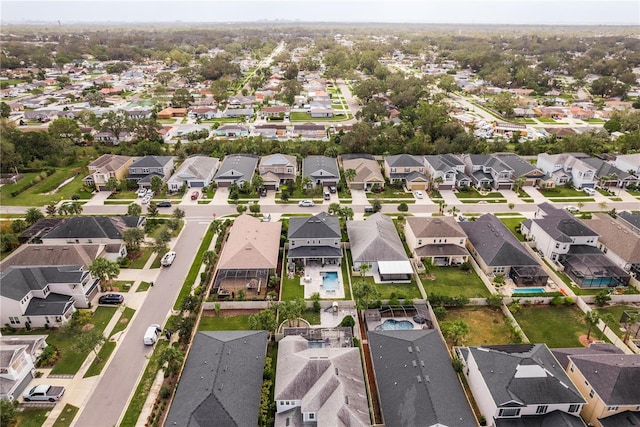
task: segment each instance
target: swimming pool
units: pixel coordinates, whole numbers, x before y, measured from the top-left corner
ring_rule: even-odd
[[[398,321],[394,319],[389,319],[384,322],[376,327],[375,330],[379,331],[398,330],[409,330],[414,328],[412,321],[402,320]]]
[[[512,295],[525,294],[542,294],[546,292],[544,288],[517,288],[512,291]]]
[[[338,272],[322,272],[322,285],[323,290],[339,290]]]

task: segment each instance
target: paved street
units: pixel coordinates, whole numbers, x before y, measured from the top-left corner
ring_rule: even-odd
[[[145,303],[137,312],[109,365],[104,371],[94,391],[85,403],[79,417],[75,423],[75,426],[110,427],[118,424],[147,362],[147,358],[152,353],[153,347],[143,345],[142,338],[147,327],[154,323],[163,324],[169,315],[175,301],[199,247],[195,242],[200,242],[210,223],[188,220],[174,248],[178,255],[173,266],[163,269],[157,279],[154,287],[149,289]]]

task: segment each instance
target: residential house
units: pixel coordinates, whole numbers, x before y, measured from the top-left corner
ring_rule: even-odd
[[[453,264],[458,265],[468,261],[469,253],[466,248],[467,240],[467,236],[458,223],[453,217],[443,216],[445,217],[406,217],[405,236],[407,245],[412,252],[413,256],[418,259],[429,259],[433,265],[449,265]]]
[[[195,107],[190,110],[190,114],[196,119],[209,120],[216,118],[221,118],[222,114],[218,110],[216,107],[206,106],[198,106],[200,107]]]
[[[318,107],[314,107],[310,108],[309,113],[312,118],[330,118],[334,116],[334,112],[333,108],[328,107],[330,108],[319,106]]]
[[[297,160],[296,156],[277,153],[261,157],[258,169],[261,177],[263,178],[263,186],[268,189],[279,190],[281,184],[285,183],[288,180],[295,180],[297,176]]]
[[[451,190],[457,187],[462,187],[469,186],[471,182],[470,178],[464,173],[465,165],[458,157],[452,154],[445,154],[441,155],[424,155],[425,172],[429,179],[430,185],[434,188],[441,190]]]
[[[43,348],[47,346],[46,339],[47,335],[12,335],[8,336],[0,336],[0,399],[6,399],[10,401],[20,397],[22,393],[34,377],[36,360],[41,353]]]
[[[389,180],[391,184],[398,183],[402,183],[409,191],[424,190],[428,189],[429,179],[425,174],[424,158],[407,154],[398,154],[400,155],[386,156],[384,159],[384,167],[385,175]]]
[[[512,279],[516,286],[546,286],[548,276],[533,256],[526,250],[522,244],[498,218],[491,214],[485,214],[471,222],[464,222],[459,224],[468,237],[467,246],[471,254],[475,259],[483,272],[488,276],[503,275]]]
[[[321,124],[307,123],[302,124],[295,124],[293,127],[293,136],[299,138],[303,140],[328,140],[327,131],[325,125]]]
[[[255,96],[248,96],[238,95],[229,97],[227,104],[230,109],[237,109],[241,108],[250,109],[253,111],[253,105],[255,101]]]
[[[343,171],[354,170],[355,174],[352,179],[347,179],[347,184],[350,189],[354,189],[370,191],[375,187],[380,189],[384,188],[385,182],[380,166],[373,156],[365,154],[342,154],[341,160]]]
[[[283,124],[272,123],[263,124],[255,125],[251,135],[260,136],[267,139],[273,139],[288,138],[288,130],[287,125]]]
[[[273,117],[280,118],[284,118],[289,116],[291,109],[288,105],[280,105],[276,106],[271,106],[263,107],[260,111],[261,116],[269,118]]]
[[[270,276],[274,274],[278,265],[281,226],[281,222],[262,222],[259,218],[244,214],[234,220],[229,235],[218,260],[214,290],[220,294],[220,289],[230,289],[234,284],[245,290],[245,284],[249,284],[250,279],[256,279],[258,286],[265,286]],[[230,282],[241,281],[247,279],[244,283],[228,283]]]
[[[341,243],[341,232],[339,219],[325,212],[323,212],[311,217],[293,217],[289,219],[288,238],[289,245],[288,256],[289,262],[300,262],[305,265],[309,262],[318,262],[323,265],[328,264],[333,264],[340,265],[340,261],[342,257]]]
[[[634,212],[622,211],[617,214],[617,219],[626,225],[629,229],[638,234],[640,234],[640,212]]]
[[[497,153],[492,155],[513,170],[514,184],[517,179],[522,181],[521,187],[524,186],[535,186],[548,181],[545,173],[518,155],[511,153]]]
[[[587,227],[599,235],[597,246],[605,255],[619,267],[628,272],[635,273],[636,277],[640,277],[640,235],[634,232],[631,228],[627,227],[627,223],[604,213],[593,213],[591,219],[583,220]]]
[[[196,334],[192,344],[165,422],[167,426],[176,425],[196,427],[213,423],[217,425],[229,427],[240,427],[258,425],[258,417],[267,343],[267,331],[203,331]]]
[[[223,118],[238,118],[243,119],[248,121],[249,119],[253,118],[255,114],[253,108],[232,108],[229,106],[222,115]]]
[[[585,398],[587,404],[583,406],[580,415],[590,426],[599,427],[631,427],[638,424],[640,420],[640,367],[640,355],[634,354],[630,355],[624,354],[612,345],[600,344],[596,346],[592,344],[589,348],[561,349],[553,350],[566,370],[567,374]]]
[[[303,181],[306,177],[310,179],[309,187],[322,186],[326,186],[337,185],[340,180],[340,175],[336,158],[318,155],[304,157],[302,164],[302,175]]]
[[[0,279],[3,285],[0,291],[0,318],[3,324],[9,324],[14,327],[19,328],[26,327],[26,322],[32,327],[42,327],[46,326],[57,327],[65,324],[76,310],[76,305],[80,308],[87,308],[90,300],[99,292],[99,279],[93,278],[90,272],[82,269],[82,266],[35,266],[33,267],[10,267],[0,273]]]
[[[377,213],[370,216],[365,220],[347,222],[347,231],[349,238],[354,270],[359,271],[362,264],[369,265],[368,275],[373,275],[375,282],[395,282],[399,283],[410,282],[413,275],[413,269],[392,219],[381,213]]]
[[[563,185],[570,183],[576,188],[580,189],[585,188],[595,188],[597,181],[596,173],[597,169],[582,160],[590,157],[582,153],[570,153],[554,154],[540,153],[537,159],[537,167],[543,172],[551,176],[557,185]]]
[[[133,157],[109,154],[103,154],[97,159],[93,161],[88,165],[89,175],[83,179],[86,186],[94,186],[99,191],[107,191],[107,184],[110,179],[114,179],[119,181],[125,178],[129,172],[129,168],[134,161]]]
[[[81,265],[85,268],[89,267],[95,258],[101,257],[116,262],[121,255],[121,245],[117,244],[81,244],[59,245],[27,244],[23,244],[0,262],[0,271],[6,270],[9,266],[17,267],[39,265],[55,266],[68,265]]]
[[[109,246],[109,252],[117,253],[121,256],[127,256],[126,247],[122,238],[124,231],[129,228],[143,228],[146,221],[146,217],[124,216],[107,217],[103,216],[76,216],[62,219],[54,224],[40,228],[39,221],[31,227],[38,229],[36,241],[49,245],[90,244],[97,244]],[[50,224],[46,220],[44,224]]]
[[[631,154],[619,155],[616,156],[615,165],[618,169],[625,171],[638,177],[640,177],[640,153]]]
[[[152,177],[157,176],[161,178],[163,183],[165,183],[171,175],[174,167],[174,158],[171,156],[157,156],[149,155],[138,159],[129,166],[129,172],[128,179],[136,182],[140,188],[150,188]]]
[[[274,397],[276,404],[275,427],[300,426],[344,426],[361,427],[370,426],[369,410],[361,360],[358,348],[352,347],[324,347],[320,348],[310,347],[310,343],[303,336],[291,335],[279,340]]]
[[[632,174],[598,158],[591,157],[582,160],[584,162],[591,166],[596,170],[595,175],[598,181],[598,186],[605,188],[617,187],[620,188],[625,188],[632,184],[637,186],[639,178]]]
[[[213,181],[214,176],[218,169],[220,163],[219,159],[201,155],[195,155],[187,158],[167,181],[168,192],[175,192],[180,191],[183,187],[190,188],[197,188],[208,187]]]
[[[616,265],[598,249],[598,234],[565,210],[557,208],[549,203],[539,205],[533,219],[529,219],[523,222],[521,226],[522,233],[526,238],[534,240],[536,247],[545,257],[563,266],[565,273],[581,287],[601,287],[627,285],[630,279],[629,274]]]
[[[247,136],[249,133],[249,128],[247,125],[239,124],[224,124],[215,130],[216,135],[221,136],[232,138],[233,137]]]
[[[162,110],[157,113],[157,118],[163,120],[171,119],[175,117],[183,117],[187,116],[188,112],[187,108],[179,108],[169,107]]]
[[[432,329],[387,331],[368,331],[369,349],[374,371],[375,383],[379,400],[385,427],[407,427],[414,426],[437,427],[441,426],[474,427],[478,424],[457,375],[453,369],[450,356],[443,339],[437,330]]]
[[[465,165],[465,174],[471,178],[472,183],[478,190],[483,190],[491,189],[500,190],[505,189],[510,190],[513,186],[514,178],[513,169],[503,162],[498,158],[490,155],[466,154],[461,157]]]
[[[258,157],[254,155],[238,154],[225,156],[214,178],[214,179],[218,187],[227,187],[233,184],[242,185],[245,181],[251,183],[254,174],[258,163]]]
[[[477,347],[460,347],[456,349],[457,355],[464,365],[463,371],[480,412],[487,421],[487,425],[499,427],[512,426],[552,426],[585,427],[579,415],[586,402],[580,392],[565,373],[560,364],[545,344],[509,344],[507,345],[492,345]]]

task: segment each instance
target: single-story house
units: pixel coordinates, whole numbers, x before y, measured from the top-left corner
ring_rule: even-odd
[[[170,178],[167,182],[168,192],[175,192],[179,191],[185,186],[188,188],[200,188],[209,186],[213,181],[216,172],[220,163],[219,159],[201,155],[195,155],[187,158]]]

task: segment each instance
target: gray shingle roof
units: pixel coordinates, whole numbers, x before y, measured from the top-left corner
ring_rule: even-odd
[[[81,264],[88,267],[101,251],[101,245],[42,245],[23,245],[6,258],[0,264],[0,272],[11,266],[28,266],[39,265],[46,266],[69,265],[77,265]]]
[[[422,238],[435,237],[456,237],[465,238],[467,237],[457,221],[452,217],[408,217],[406,220],[408,226],[416,237]]]
[[[613,165],[608,163],[601,159],[597,158],[587,158],[582,160],[596,169],[596,176],[599,178],[613,174],[617,175],[618,179],[623,180],[629,177],[630,174],[620,169]]]
[[[640,355],[635,354],[631,355],[621,354],[602,354],[598,355],[572,355],[568,356],[606,405],[640,405]]]
[[[126,217],[82,216],[66,218],[41,238],[46,239],[66,239],[93,238],[98,239],[102,238],[113,239],[121,239],[123,231],[127,228],[137,226],[144,217]]]
[[[618,214],[618,215],[621,219],[625,221],[637,229],[640,229],[640,212],[630,212],[624,211],[619,213]]]
[[[219,163],[219,159],[202,155],[198,155],[187,158],[174,174],[171,178],[171,180],[202,179],[206,179],[213,170],[217,170]]]
[[[519,345],[500,345],[480,347],[469,347],[468,352],[464,356],[466,360],[473,358],[494,401],[498,407],[537,405],[535,404],[586,403],[559,363],[545,344],[521,344]]]
[[[176,425],[194,427],[203,427],[213,425],[225,427],[236,427],[254,426],[258,424],[258,411],[266,351],[267,331],[220,331],[218,332],[197,332],[190,351],[171,407],[165,425],[170,426]]]
[[[130,168],[147,167],[152,168],[163,167],[174,158],[170,156],[156,156],[148,155],[150,156],[145,156],[139,159],[134,161],[130,166]]]
[[[440,426],[455,427],[477,426],[476,420],[470,408],[459,381],[452,367],[450,357],[437,330],[411,330],[409,331],[389,331],[369,332],[368,336],[384,423],[387,427]]]
[[[335,177],[339,180],[339,173],[337,159],[325,156],[309,156],[304,158],[302,164],[302,177],[328,178]]]
[[[417,156],[406,154],[398,154],[400,155],[386,156],[384,161],[391,167],[423,167],[424,165],[422,156]]]
[[[347,228],[353,261],[360,262],[395,261],[404,261],[408,259],[402,243],[392,220],[388,217],[380,213],[376,213],[363,221],[347,221]]]
[[[288,239],[311,238],[341,238],[339,219],[325,212],[323,212],[311,217],[293,217],[289,219]]]
[[[526,176],[531,174],[541,176],[545,174],[540,171],[533,165],[525,160],[521,157],[512,153],[500,153],[494,155],[507,165],[513,170],[516,177]]]
[[[531,256],[517,239],[498,218],[490,214],[485,214],[473,221],[460,223],[460,226],[468,236],[469,240],[479,255],[488,266],[517,266],[532,265],[539,266],[538,262]]]
[[[258,162],[258,156],[238,154],[236,155],[230,155],[225,157],[216,174],[215,179],[231,180],[229,179],[238,180],[251,181]]]
[[[624,352],[613,344],[603,343],[593,343],[588,346],[590,347],[568,348],[556,348],[552,350],[552,352],[556,358],[561,364],[566,371],[569,364],[569,356],[574,355],[587,355],[610,354],[624,354]]]
[[[0,295],[7,298],[19,301],[32,291],[42,291],[48,284],[57,283],[81,283],[83,279],[90,272],[81,270],[82,265],[69,265],[65,266],[46,266],[24,267],[10,267],[0,273],[0,281],[2,285],[0,288]]]
[[[569,243],[573,242],[572,237],[585,237],[589,236],[598,237],[598,234],[585,225],[584,223],[576,218],[564,209],[559,209],[548,203],[544,203],[539,206],[545,213],[545,217],[532,219],[531,221],[540,227],[550,236],[556,241]]]
[[[61,316],[68,312],[73,305],[73,298],[69,296],[54,293],[50,293],[45,299],[37,298],[32,298],[29,303],[24,313],[24,316]]]
[[[600,418],[599,421],[602,427],[635,427],[640,425],[640,412],[625,411],[604,418]]]
[[[519,418],[502,418],[496,419],[496,427],[585,427],[585,424],[579,416],[575,416],[556,410],[542,415],[535,415],[523,416]]]

